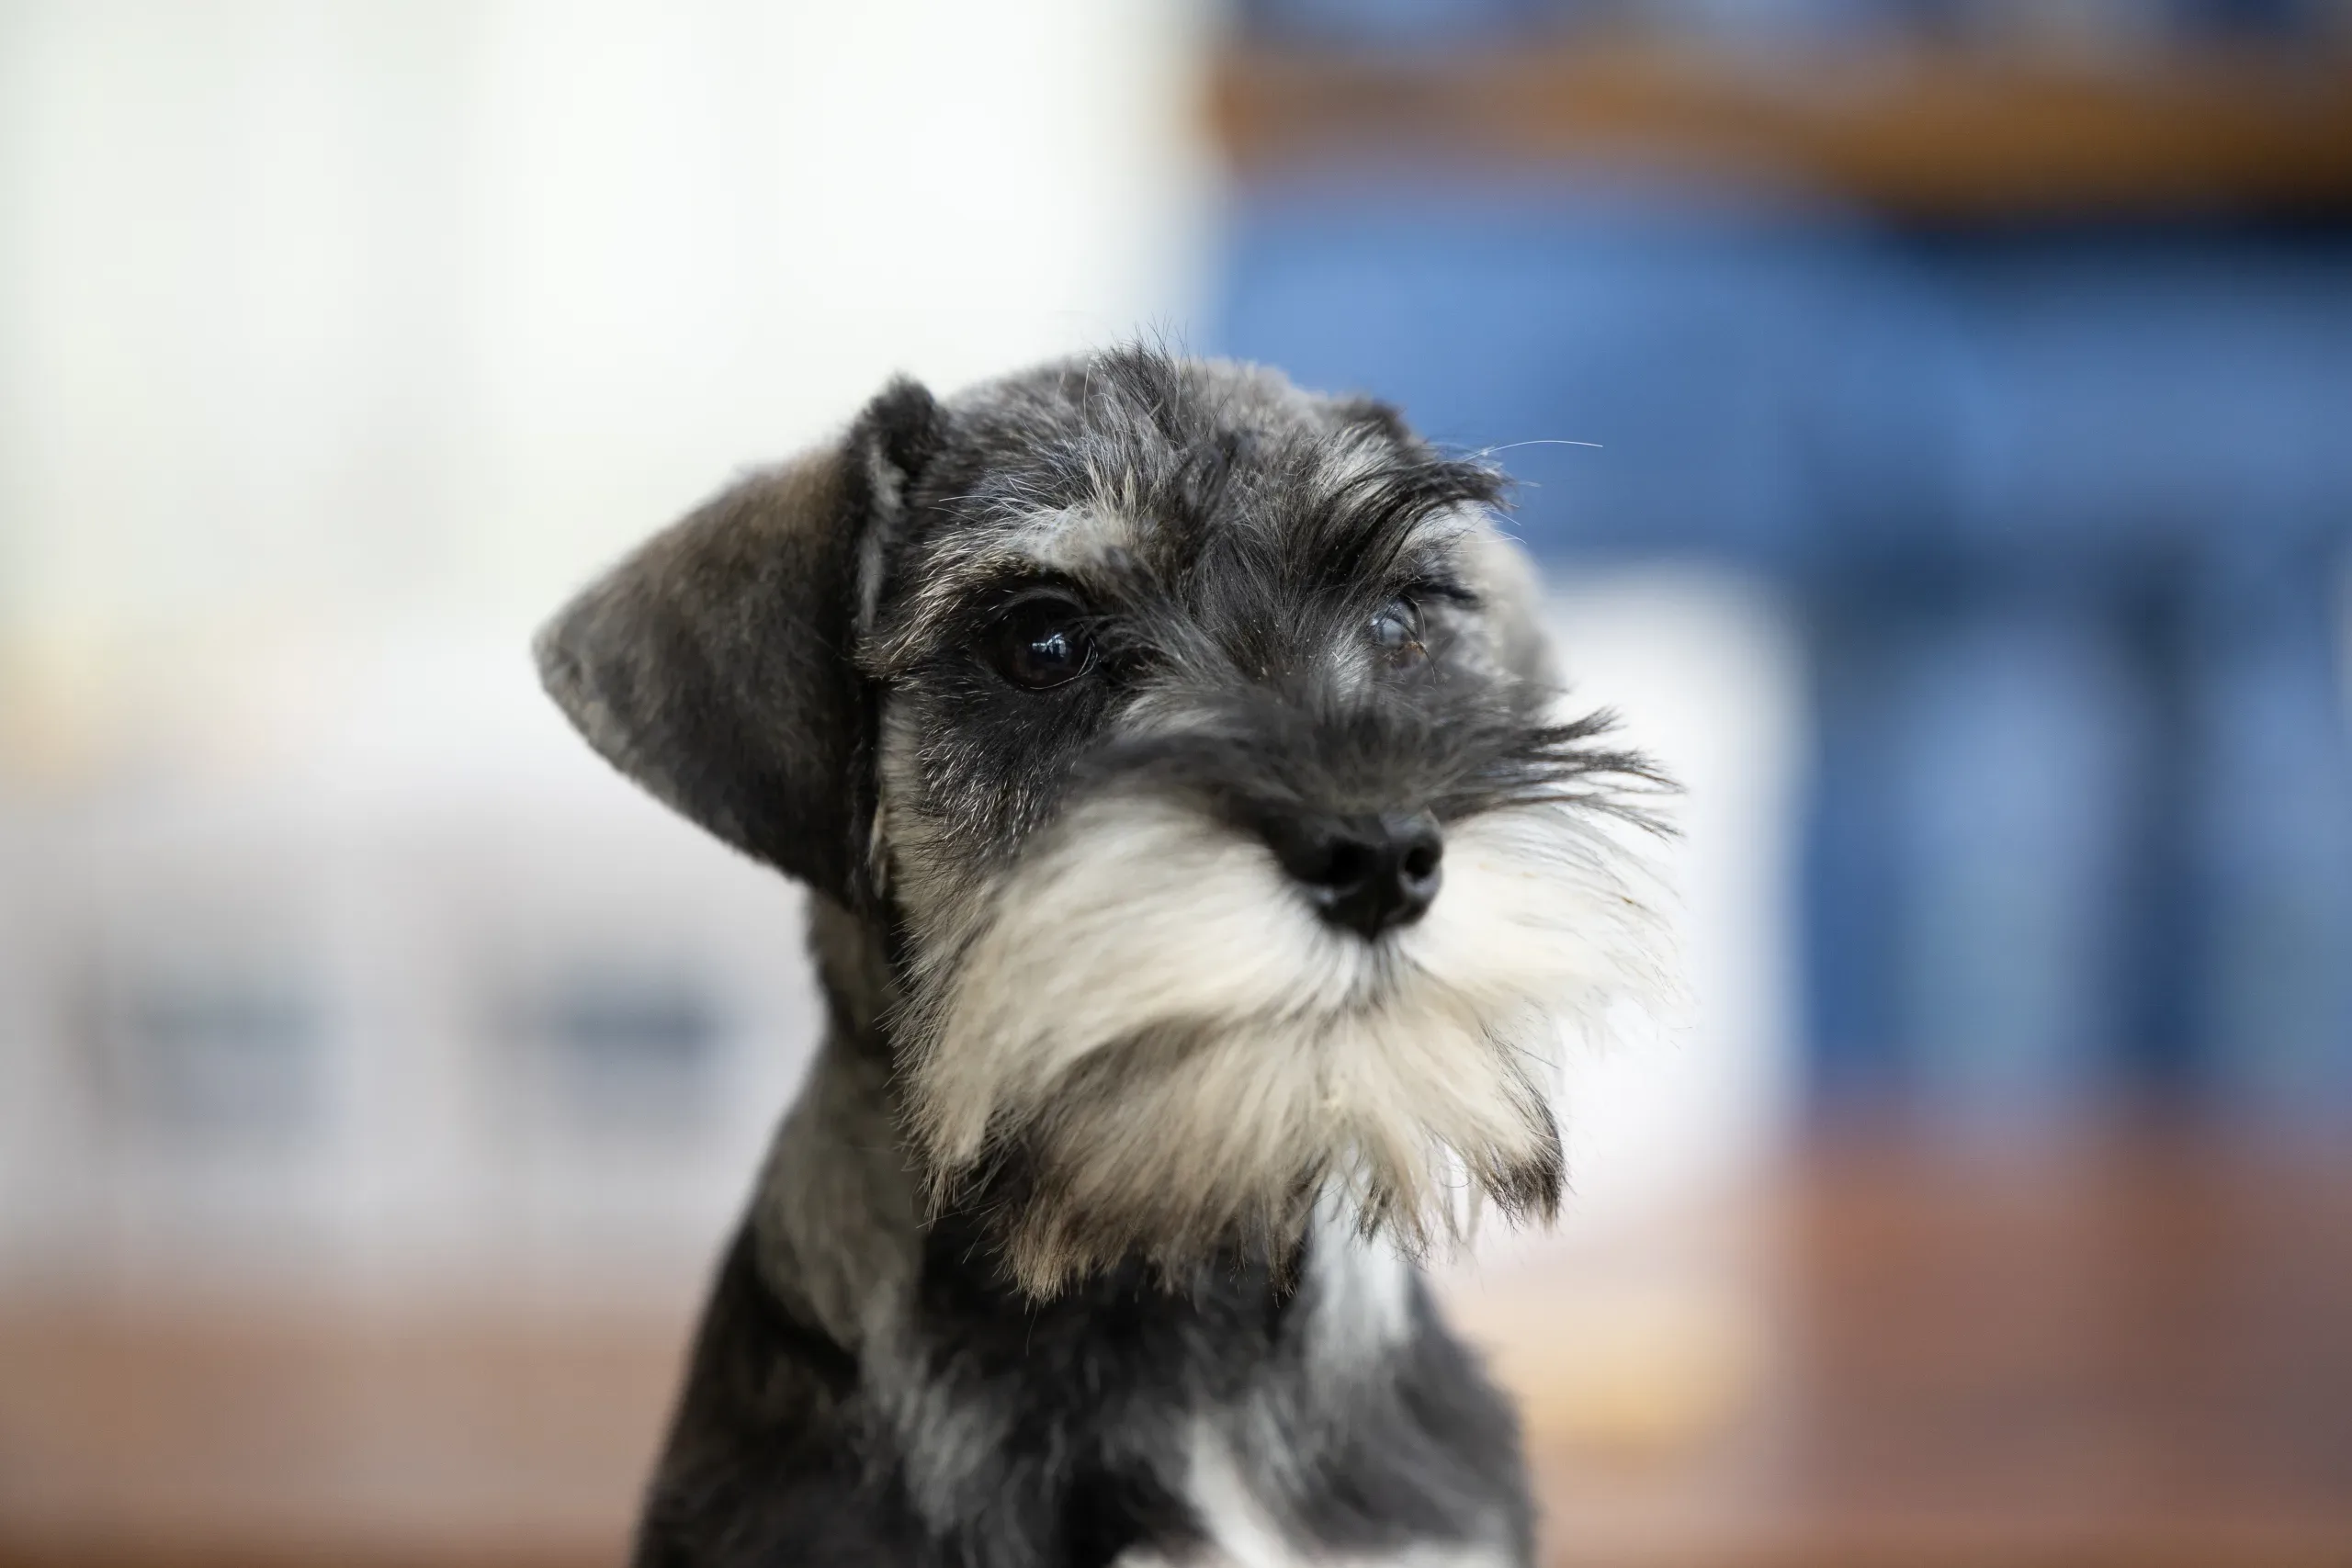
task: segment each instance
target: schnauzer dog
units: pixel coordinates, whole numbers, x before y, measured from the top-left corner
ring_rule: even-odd
[[[1496,527],[1500,475],[1425,444],[1382,403],[1308,396],[1266,370],[1129,349],[1051,364],[943,401],[905,380],[880,393],[838,442],[744,479],[641,547],[566,608],[537,642],[548,689],[602,755],[687,818],[807,886],[829,1030],[715,1282],[634,1550],[642,1568],[708,1565],[1523,1564],[1531,1562],[1532,1515],[1514,1414],[1434,1311],[1416,1263],[1478,1215],[1550,1217],[1565,1176],[1553,1081],[1562,1041],[1645,983],[1655,933],[1612,831],[1657,780],[1638,756],[1606,747],[1600,717],[1561,722],[1524,563]]]

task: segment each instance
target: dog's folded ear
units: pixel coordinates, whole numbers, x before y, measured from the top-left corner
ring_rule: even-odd
[[[901,379],[872,402],[842,440],[745,478],[648,542],[577,596],[539,633],[535,649],[545,687],[591,744],[616,767],[673,808],[731,844],[839,900],[862,903],[864,843],[871,814],[871,696],[852,659],[865,597],[876,591],[880,560],[915,481],[941,439],[945,415],[922,388]]]

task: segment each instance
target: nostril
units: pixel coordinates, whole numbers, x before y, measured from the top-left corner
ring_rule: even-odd
[[[1341,840],[1331,843],[1318,874],[1308,879],[1337,891],[1342,891],[1361,886],[1375,876],[1377,856],[1372,846],[1353,840]]]
[[[1415,845],[1407,850],[1402,859],[1401,868],[1407,880],[1415,883],[1424,883],[1436,873],[1442,857],[1442,849],[1439,845],[1424,843]]]

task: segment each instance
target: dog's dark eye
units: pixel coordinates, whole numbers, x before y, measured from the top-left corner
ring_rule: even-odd
[[[1086,672],[1094,661],[1094,646],[1085,626],[1086,615],[1081,605],[1060,596],[1045,596],[1017,603],[984,632],[978,647],[982,657],[1008,681],[1029,690],[1043,690],[1060,685]]]
[[[1371,620],[1368,632],[1376,649],[1391,665],[1402,667],[1417,663],[1426,657],[1419,607],[1410,596],[1401,595],[1386,604]]]

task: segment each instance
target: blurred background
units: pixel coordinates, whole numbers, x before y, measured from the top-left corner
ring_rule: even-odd
[[[1047,355],[1148,336],[1394,400],[1431,436],[1506,463],[1571,676],[1690,787],[1666,864],[1681,901],[1688,1007],[1569,1071],[1576,1198],[1556,1237],[1496,1239],[1444,1274],[1455,1314],[1524,1400],[1555,1564],[2241,1564],[2352,1562],[2352,5],[2337,0],[0,0],[0,1563],[616,1562],[705,1269],[813,1040],[795,893],[670,818],[597,764],[536,692],[526,638],[571,587],[742,466],[820,438],[899,369],[946,389]]]

